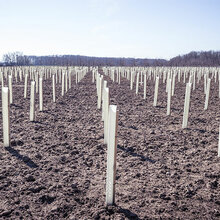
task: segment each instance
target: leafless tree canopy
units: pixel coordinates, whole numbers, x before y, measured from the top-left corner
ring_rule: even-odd
[[[22,52],[15,51],[17,52],[10,52],[8,53],[3,55],[3,60],[6,65],[20,65],[18,66],[26,65],[30,65],[30,61],[29,57],[25,55],[24,56]]]
[[[3,59],[5,65],[20,65],[18,66],[27,65],[60,65],[75,66],[73,65],[82,66],[220,66],[220,52],[209,51],[205,52],[191,52],[185,55],[178,56],[173,58],[169,60],[161,59],[145,59],[123,58],[116,58],[96,57],[92,57],[76,55],[63,55],[41,56],[27,56],[20,52],[13,52],[4,54]]]

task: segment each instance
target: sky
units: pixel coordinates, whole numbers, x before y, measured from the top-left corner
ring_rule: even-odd
[[[167,59],[193,51],[220,50],[220,0],[0,0],[0,61],[5,53],[19,51],[26,55],[61,55],[66,54],[107,57],[161,58]]]

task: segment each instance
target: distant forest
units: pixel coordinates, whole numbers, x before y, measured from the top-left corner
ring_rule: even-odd
[[[210,51],[194,52],[194,51],[187,54],[177,56],[169,60],[161,59],[146,59],[124,58],[118,58],[94,57],[75,55],[63,55],[41,56],[29,56],[25,55],[21,52],[17,52],[9,53],[3,55],[3,62],[1,65],[9,66],[13,66],[18,65],[16,66],[31,65],[43,65],[76,66],[220,66],[220,51],[214,52],[216,51]]]

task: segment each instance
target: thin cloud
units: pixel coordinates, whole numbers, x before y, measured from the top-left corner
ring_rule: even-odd
[[[114,15],[118,12],[120,11],[120,7],[119,2],[121,1],[117,0],[89,0],[89,6],[90,10],[97,12],[98,11],[103,13],[104,15],[109,17]]]

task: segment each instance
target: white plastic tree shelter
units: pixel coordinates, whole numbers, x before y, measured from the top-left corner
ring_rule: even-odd
[[[52,77],[52,86],[53,98],[53,102],[56,102],[56,93],[55,80],[55,74],[53,74]]]
[[[104,107],[105,109],[104,104],[104,97],[105,99],[104,95],[104,91],[106,87],[107,89],[107,82],[105,79],[103,82],[102,95],[102,104],[103,102],[102,107],[102,121],[104,121],[104,110],[105,112]]]
[[[189,83],[191,82],[187,83],[186,88],[185,97],[184,110],[183,119],[182,128],[186,128],[188,123],[188,117],[189,111],[190,99],[191,87],[191,83]]]
[[[109,120],[108,122],[109,106],[109,88],[106,87],[104,90],[104,95],[103,93],[104,97],[103,101],[104,113],[104,144],[107,144],[108,142],[108,128],[109,128],[108,126],[109,122],[108,124]]]
[[[176,73],[174,73],[172,79],[172,91],[171,94],[172,92],[171,96],[174,96],[175,86]]]
[[[204,74],[204,94],[206,94],[207,82],[207,74]]]
[[[208,106],[209,98],[210,90],[210,86],[211,80],[209,77],[207,84],[206,92],[205,103],[204,110],[207,110]]]
[[[99,80],[98,93],[98,97],[97,108],[100,109],[101,109],[102,94],[103,82],[103,76],[102,74]]]
[[[65,90],[66,94],[68,90],[68,74],[69,73],[65,72]]]
[[[219,99],[220,97],[220,72],[219,74]]]
[[[0,75],[1,79],[2,87],[4,87],[4,76],[2,72]]]
[[[116,163],[117,143],[117,135],[118,117],[117,106],[115,105],[110,105],[109,108],[109,133],[107,151],[107,169],[106,188],[106,205],[113,205],[115,202],[115,187],[116,167]]]
[[[10,113],[9,98],[9,91],[8,87],[2,87],[2,111],[3,127],[3,143],[4,147],[9,147],[10,145],[10,118],[9,111]]]
[[[218,147],[218,157],[220,157],[220,125],[219,127],[219,134]]]
[[[30,105],[30,121],[35,121],[35,81],[32,81],[31,84],[31,90]]]
[[[27,98],[27,84],[28,78],[28,74],[25,74],[25,78],[24,91],[24,98]]]
[[[121,73],[119,69],[118,82],[119,85],[121,81]]]
[[[41,78],[39,78],[39,111],[43,111],[43,79]]]
[[[9,94],[9,96],[10,104],[14,103],[13,102],[13,96],[12,83],[12,75],[9,75],[8,78]]]
[[[137,73],[136,82],[136,94],[138,94],[139,86],[139,72]]]
[[[65,79],[65,74],[66,73],[62,72],[62,88],[61,95],[64,96],[64,92],[65,90],[64,85],[65,81],[64,83]]]
[[[39,80],[39,76],[38,72],[36,72],[35,77],[36,87],[35,85],[36,93],[38,93],[38,92],[39,84],[38,86],[39,82],[38,84]]]
[[[92,70],[92,83],[94,83],[95,79],[95,72],[96,71]]]
[[[71,89],[71,78],[72,72],[70,71],[68,72],[69,80],[69,89]]]
[[[156,77],[155,88],[154,97],[154,101],[153,106],[156,106],[157,104],[158,91],[159,83],[159,76]]]
[[[144,75],[144,99],[146,99],[146,72]]]
[[[130,77],[130,88],[132,91],[133,87],[133,78],[134,76],[132,71],[131,70]]]
[[[99,87],[100,83],[99,85],[100,76],[98,72],[96,75],[96,83],[97,95],[98,97]]]
[[[168,89],[169,79],[172,78],[172,73],[171,74],[170,72],[169,70],[167,74],[166,85],[166,92],[168,92]],[[171,76],[170,78],[170,73],[171,75]]]
[[[79,75],[78,77],[78,71],[76,71],[75,78],[76,76],[75,80],[76,78],[76,84],[78,84],[78,79]]]
[[[171,94],[172,88],[171,90],[172,84],[172,79],[166,79],[170,82],[168,82],[168,87],[167,102],[167,115],[170,115],[171,99]]]

